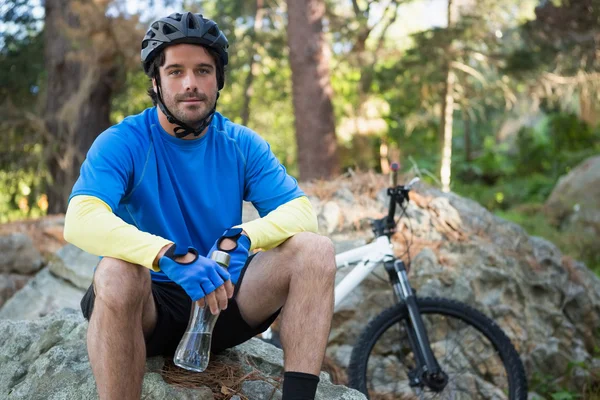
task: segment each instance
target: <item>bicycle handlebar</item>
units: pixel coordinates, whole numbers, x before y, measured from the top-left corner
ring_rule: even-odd
[[[391,172],[390,175],[390,185],[392,189],[398,187],[397,182],[398,178],[399,166],[399,164],[395,162],[390,165]],[[420,181],[420,178],[416,177],[415,177],[406,185],[399,187],[407,191],[410,191],[414,185]]]
[[[409,200],[408,193],[416,183],[417,183],[421,180],[417,177],[413,178],[407,185],[397,185],[399,167],[399,163],[392,163],[391,166],[390,180],[391,186],[388,190],[388,194],[391,198],[390,199],[388,214],[387,219],[389,223],[393,223],[395,215],[396,209],[396,204],[402,206],[402,202]]]
[[[412,186],[413,186],[420,181],[420,178],[416,177],[412,179],[408,184],[404,186],[405,189],[409,191],[412,190]]]

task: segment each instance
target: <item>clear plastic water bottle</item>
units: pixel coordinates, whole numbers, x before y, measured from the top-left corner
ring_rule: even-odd
[[[203,372],[207,367],[209,362],[211,346],[212,332],[219,315],[212,315],[210,308],[207,304],[201,308],[194,302],[192,308],[187,328],[179,344],[175,353],[174,360],[175,365],[188,370],[199,372]],[[225,268],[229,266],[230,255],[225,252],[216,250],[212,253],[210,258],[218,263]]]

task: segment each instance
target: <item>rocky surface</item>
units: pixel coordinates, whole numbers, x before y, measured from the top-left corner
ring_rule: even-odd
[[[530,236],[519,226],[496,217],[473,201],[419,184],[412,193],[406,217],[399,221],[398,232],[393,239],[396,254],[408,262],[405,252],[407,240],[411,243],[410,280],[421,296],[443,296],[462,301],[475,307],[497,321],[513,342],[524,362],[530,381],[534,382],[541,377],[549,382],[559,381],[576,391],[584,385],[590,374],[598,374],[600,362],[595,349],[600,345],[600,280],[583,264],[563,255],[553,244],[543,239]],[[338,252],[364,244],[372,238],[369,228],[369,219],[383,216],[387,208],[386,179],[373,173],[359,176],[303,185],[318,214],[321,232],[333,238]],[[97,258],[67,246],[49,258],[43,270],[0,309],[0,318],[29,319],[33,321],[0,322],[0,332],[6,331],[5,326],[25,326],[35,332],[40,317],[65,306],[77,309],[83,291],[89,283]],[[348,364],[352,346],[368,320],[392,304],[393,298],[389,284],[372,275],[363,282],[344,302],[334,318],[327,354],[337,367],[336,381],[344,382],[344,369]],[[33,365],[49,363],[44,357],[55,354],[45,352],[36,353],[29,342],[17,343],[19,338],[14,338],[14,358],[20,351]],[[277,376],[282,355],[270,348],[258,359],[273,360],[262,364],[265,375]],[[22,382],[24,375],[23,368],[0,360],[0,372],[13,376],[0,378],[0,382]],[[81,389],[93,391],[93,385],[55,359],[55,367],[71,379],[82,379]],[[67,331],[60,331],[60,335],[74,335],[77,329],[84,329],[75,314],[64,318],[79,327]],[[245,384],[246,394],[266,387],[263,380]],[[245,219],[253,219],[258,215],[247,203],[244,209]],[[348,272],[348,268],[341,268],[338,274],[338,281]],[[159,375],[147,375],[147,379],[159,381]],[[384,271],[376,269],[375,274],[385,278]],[[56,356],[67,351],[58,346]],[[85,365],[84,355],[80,355],[81,365]],[[324,394],[330,389],[319,389]]]
[[[596,235],[600,235],[600,155],[589,158],[574,168],[566,175],[560,178],[558,182],[545,204],[545,210],[548,215],[554,218],[557,222],[565,224],[570,224],[579,222],[583,225],[597,228]]]
[[[44,316],[53,311],[65,307],[78,309],[80,300],[92,281],[93,270],[98,261],[98,257],[86,253],[69,244],[64,246],[53,255],[49,256],[47,265],[6,303],[0,310],[0,319],[34,319]]]
[[[543,207],[543,211],[552,223],[561,231],[562,239],[583,259],[594,265],[600,265],[600,155],[587,159],[574,168],[566,175],[561,177]]]
[[[17,274],[5,273],[0,275],[0,308],[4,305],[5,301],[9,299],[18,291],[25,286],[25,285],[31,278],[30,276]]]
[[[37,271],[42,267],[43,261],[41,254],[38,252],[29,236],[22,233],[15,233],[5,236],[0,236],[0,273],[12,273],[29,274]]]
[[[63,309],[43,318],[30,321],[0,320],[0,398],[8,400],[35,400],[58,399],[67,400],[98,399],[96,387],[89,363],[85,341],[87,323],[77,310]],[[257,400],[281,398],[279,377],[283,369],[282,355],[280,350],[257,339],[253,339],[217,358],[214,363],[226,363],[237,368],[235,372],[242,382],[239,392],[223,383],[209,387],[199,384],[192,388],[167,383],[163,377],[165,373],[165,361],[161,356],[147,360],[143,386],[142,398],[150,400],[179,399],[211,400],[215,398],[214,392],[235,394],[240,398]],[[334,399],[357,400],[365,399],[363,395],[346,387],[332,384],[327,375],[322,374],[317,394],[317,400]],[[210,368],[205,373],[210,375]]]
[[[62,216],[52,216],[39,221],[22,221],[0,225],[0,307],[29,281],[46,263],[45,257],[52,254],[65,244],[62,236],[63,220]]]
[[[529,378],[542,376],[561,381],[575,390],[580,390],[594,368],[572,368],[572,362],[587,366],[598,365],[596,349],[600,338],[600,279],[583,264],[562,255],[556,246],[540,237],[531,237],[519,226],[496,217],[475,202],[419,184],[412,194],[405,218],[399,221],[399,231],[394,238],[395,253],[399,256],[406,252],[406,240],[411,241],[410,252],[412,259],[409,277],[420,296],[442,296],[458,300],[473,306],[494,319],[508,335],[519,352],[526,367]],[[390,284],[371,275],[348,299],[335,317],[327,354],[342,367],[347,367],[352,345],[367,321],[392,304],[393,299]],[[334,234],[353,224],[344,218],[339,220],[337,228],[327,227]],[[327,201],[345,205],[348,196],[337,197],[338,190]],[[373,216],[386,210],[383,201],[378,207],[372,205],[369,211]],[[385,192],[381,190],[374,198],[383,199]],[[359,217],[354,225],[363,225],[364,221]],[[374,272],[385,278],[385,273],[382,269]],[[343,268],[338,275],[342,277],[347,273]]]

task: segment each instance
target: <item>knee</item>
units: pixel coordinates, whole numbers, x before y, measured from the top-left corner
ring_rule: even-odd
[[[288,250],[292,252],[294,259],[303,267],[298,269],[304,273],[309,273],[317,280],[333,281],[336,273],[335,254],[335,249],[333,243],[328,237],[309,232],[303,232],[297,234],[285,243],[290,245]]]
[[[126,311],[132,311],[140,308],[151,289],[151,282],[149,270],[139,265],[132,264],[122,260],[106,257],[100,261],[94,274],[94,286],[96,301],[100,301],[111,309]]]

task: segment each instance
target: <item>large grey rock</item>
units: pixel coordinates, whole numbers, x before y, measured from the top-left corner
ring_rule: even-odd
[[[560,178],[544,206],[543,211],[552,223],[560,229],[566,241],[571,241],[571,248],[576,248],[580,257],[593,263],[600,259],[600,154],[584,161],[574,168],[566,175]]]
[[[591,366],[600,365],[595,348],[600,339],[600,279],[583,264],[564,256],[555,245],[541,238],[531,237],[518,225],[496,217],[474,201],[419,184],[412,193],[406,217],[399,221],[397,234],[393,239],[396,255],[403,254],[407,248],[403,235],[410,239],[412,260],[409,277],[419,296],[440,296],[458,300],[473,306],[494,319],[511,339],[524,362],[528,377],[538,375],[565,379],[573,390],[582,387],[591,374],[600,373],[600,367],[570,369],[571,361]],[[384,270],[378,267],[374,272],[385,279],[383,281],[371,275],[346,299],[334,317],[327,354],[342,367],[347,367],[349,350],[367,322],[393,303],[393,295]],[[387,207],[387,199],[383,190],[378,193],[379,207],[352,205],[352,212],[356,215],[382,216],[377,211]],[[354,239],[361,233],[365,239],[373,237],[368,230],[357,231],[351,228],[360,225],[344,220],[336,229],[336,237],[342,239],[345,232]],[[348,273],[347,267],[338,270],[337,282]],[[342,214],[347,215],[343,200],[332,199],[340,205]],[[338,246],[339,251],[347,250],[347,246]]]
[[[53,275],[47,267],[43,269],[20,290],[6,302],[0,310],[0,319],[13,319],[18,320],[35,319],[46,315],[62,308],[66,308],[79,309],[79,304],[85,290],[79,288],[64,280]]]
[[[9,298],[10,298],[19,290],[24,287],[27,282],[31,279],[31,276],[16,274],[0,274],[0,309]]]
[[[0,310],[0,318],[9,319],[34,319],[45,315],[51,312],[65,307],[79,309],[79,302],[92,281],[94,268],[98,261],[98,257],[85,252],[69,243],[61,248],[53,255],[49,256],[48,266],[42,270],[21,289],[16,292],[4,305]]]
[[[252,400],[281,400],[283,394],[276,384],[267,380],[250,380],[243,383],[242,388],[242,393]],[[339,385],[333,385],[329,383],[324,384],[320,382],[317,389],[315,400],[325,400],[329,399],[342,400],[362,400],[367,398],[362,393]]]
[[[0,236],[0,273],[8,273],[10,272],[22,274],[30,274],[39,270],[43,264],[43,260],[41,255],[34,245],[28,235],[21,233],[15,233],[8,235]]]
[[[59,399],[64,400],[97,399],[97,391],[88,358],[85,339],[87,327],[87,323],[78,311],[63,309],[40,319],[32,321],[0,321],[0,398],[10,400],[20,399],[25,400]],[[240,363],[242,368],[248,371],[258,372],[259,380],[249,380],[242,383],[242,393],[253,399],[269,399],[274,392],[280,396],[280,387],[276,377],[280,375],[283,361],[279,350],[256,339],[253,339],[243,345],[228,351],[221,358]],[[160,356],[147,360],[141,398],[149,400],[182,399],[212,400],[214,397],[210,388],[203,386],[192,388],[184,388],[166,383],[161,373],[164,361]],[[317,400],[345,399],[350,400],[361,400],[366,398],[362,394],[342,386],[333,385],[326,377],[319,384]]]
[[[283,373],[283,351],[269,344],[259,340],[250,340],[236,347],[236,351],[235,355],[238,361],[245,360],[255,365],[260,370],[269,375],[279,375]]]
[[[9,400],[42,400],[51,399],[74,400],[98,398],[94,379],[89,363],[85,341],[87,325],[80,312],[62,310],[44,318],[33,321],[0,321],[0,397]],[[159,373],[150,371],[144,377],[142,398],[147,399],[173,399],[190,400],[194,399],[213,400],[212,392],[206,388],[192,389],[185,389],[166,384]],[[150,359],[149,363],[156,362]]]
[[[71,244],[67,244],[56,252],[55,256],[49,261],[48,265],[50,270],[54,275],[63,279],[71,283],[80,289],[87,290],[92,282],[94,269],[99,261],[99,257],[88,253]]]
[[[250,398],[254,400],[281,400],[282,396],[282,393],[278,386],[272,382],[264,380],[247,380],[242,385],[242,390],[243,394]]]
[[[596,235],[600,235],[600,155],[587,159],[574,168],[566,175],[560,178],[545,204],[547,214],[553,217],[560,222],[567,223],[577,221],[596,226]]]
[[[342,217],[341,209],[337,202],[331,201],[327,201],[322,205],[322,209],[318,219],[319,225],[321,229],[325,229],[326,233],[329,234],[333,233],[336,229]]]

